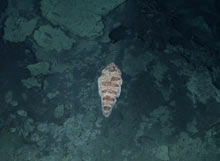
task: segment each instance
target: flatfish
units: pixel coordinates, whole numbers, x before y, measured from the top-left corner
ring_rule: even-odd
[[[105,117],[109,117],[112,111],[113,107],[116,102],[118,97],[120,96],[121,90],[122,81],[121,72],[120,70],[115,63],[111,63],[105,67],[102,71],[102,73],[100,77],[98,79],[98,86],[99,94],[101,98],[102,110],[102,112]]]

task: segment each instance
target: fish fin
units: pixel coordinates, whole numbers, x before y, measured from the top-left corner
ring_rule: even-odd
[[[102,96],[101,89],[101,77],[99,77],[98,80],[98,87],[99,95]]]

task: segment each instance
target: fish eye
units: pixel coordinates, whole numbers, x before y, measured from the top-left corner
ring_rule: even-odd
[[[109,71],[112,72],[116,71],[115,70],[115,67],[113,66],[111,67],[110,67]]]

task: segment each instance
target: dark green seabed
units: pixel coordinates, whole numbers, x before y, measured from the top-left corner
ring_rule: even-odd
[[[214,0],[118,0],[1,0],[0,5],[0,116],[0,161],[220,161],[220,155],[220,0]],[[123,83],[121,93],[112,111],[111,115],[107,118],[102,115],[101,100],[98,90],[98,79],[103,68],[113,62],[118,66],[122,73]]]

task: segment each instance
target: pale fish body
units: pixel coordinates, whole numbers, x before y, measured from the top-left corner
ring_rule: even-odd
[[[121,72],[119,68],[113,63],[111,63],[105,67],[102,71],[102,73],[100,77],[98,79],[98,84],[99,94],[101,98],[102,108],[103,115],[106,117],[109,117],[112,111],[113,107],[116,102],[118,97],[120,96],[121,90],[122,81]]]

